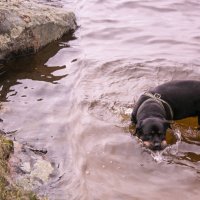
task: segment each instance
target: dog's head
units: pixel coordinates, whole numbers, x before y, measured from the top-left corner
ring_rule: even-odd
[[[136,134],[143,142],[144,146],[145,146],[150,149],[155,150],[160,150],[164,149],[167,145],[166,140],[166,132],[169,127],[170,129],[170,122],[166,120],[158,118],[148,118],[138,122],[136,126]]]

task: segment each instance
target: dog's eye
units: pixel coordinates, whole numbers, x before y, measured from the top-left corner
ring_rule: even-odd
[[[165,136],[164,135],[160,135],[160,139],[163,140],[165,139]]]
[[[153,134],[155,134],[155,131],[150,132]]]
[[[152,139],[152,135],[148,134],[144,134],[143,136],[143,140],[151,140]]]

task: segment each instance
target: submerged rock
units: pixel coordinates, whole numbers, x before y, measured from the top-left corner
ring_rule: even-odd
[[[17,56],[24,55],[37,52],[41,48],[53,41],[58,39],[65,34],[76,29],[76,22],[75,16],[72,12],[68,12],[62,8],[58,8],[37,3],[33,1],[25,0],[11,0],[7,1],[1,1],[0,4],[0,60],[5,60]]]
[[[14,146],[12,141],[10,140],[9,140],[2,135],[3,131],[0,131],[0,200],[20,199],[29,200],[39,200],[39,198],[32,192],[26,191],[22,188],[19,187],[11,181],[9,177],[10,175],[10,173],[8,161],[10,157],[14,150]],[[44,174],[42,177],[46,178],[45,174],[43,173]],[[48,167],[47,163],[45,166],[47,165]]]
[[[56,173],[55,166],[53,166],[51,162],[47,159],[46,154],[44,150],[34,149],[34,147],[29,146],[26,144],[21,144],[16,141],[14,143],[14,152],[11,156],[9,160],[9,163],[12,181],[17,185],[26,190],[36,191],[43,186],[48,184],[51,180],[52,176]]]

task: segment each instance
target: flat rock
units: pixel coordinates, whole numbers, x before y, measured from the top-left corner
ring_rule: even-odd
[[[76,23],[76,19],[74,13],[68,12],[62,8],[58,8],[46,5],[40,4],[30,0],[6,0],[0,2],[0,61],[12,58],[18,56],[24,55],[37,52],[41,48],[49,43],[58,39],[67,33],[75,30],[77,26]]]
[[[12,182],[21,187],[22,187],[27,190],[36,190],[43,186],[43,185],[47,185],[48,183],[56,173],[56,169],[55,168],[52,164],[47,158],[45,154],[45,153],[38,154],[37,150],[36,149],[33,151],[34,148],[26,144],[22,144],[16,141],[14,141],[14,150],[13,154],[11,154],[9,161],[9,165],[11,178]]]

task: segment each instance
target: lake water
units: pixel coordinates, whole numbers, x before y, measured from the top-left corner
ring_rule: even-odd
[[[157,162],[148,151],[141,147],[137,139],[131,136],[129,128],[130,123],[129,114],[136,100],[145,90],[167,81],[181,79],[189,79],[200,80],[200,2],[196,0],[170,0],[166,1],[154,0],[119,0],[115,1],[101,0],[58,0],[50,2],[58,6],[62,6],[75,12],[79,28],[72,36],[66,36],[60,40],[48,46],[38,54],[9,63],[9,70],[1,78],[0,84],[1,104],[0,117],[3,121],[0,127],[21,143],[31,145],[39,149],[43,148],[47,150],[46,158],[50,160],[55,169],[55,173],[44,186],[39,189],[39,193],[48,195],[53,200],[147,200],[189,199],[194,200],[200,199],[200,140],[197,133],[189,128],[193,122],[186,120],[180,130],[184,136],[178,145],[172,146],[172,150],[162,157],[161,162]]]

